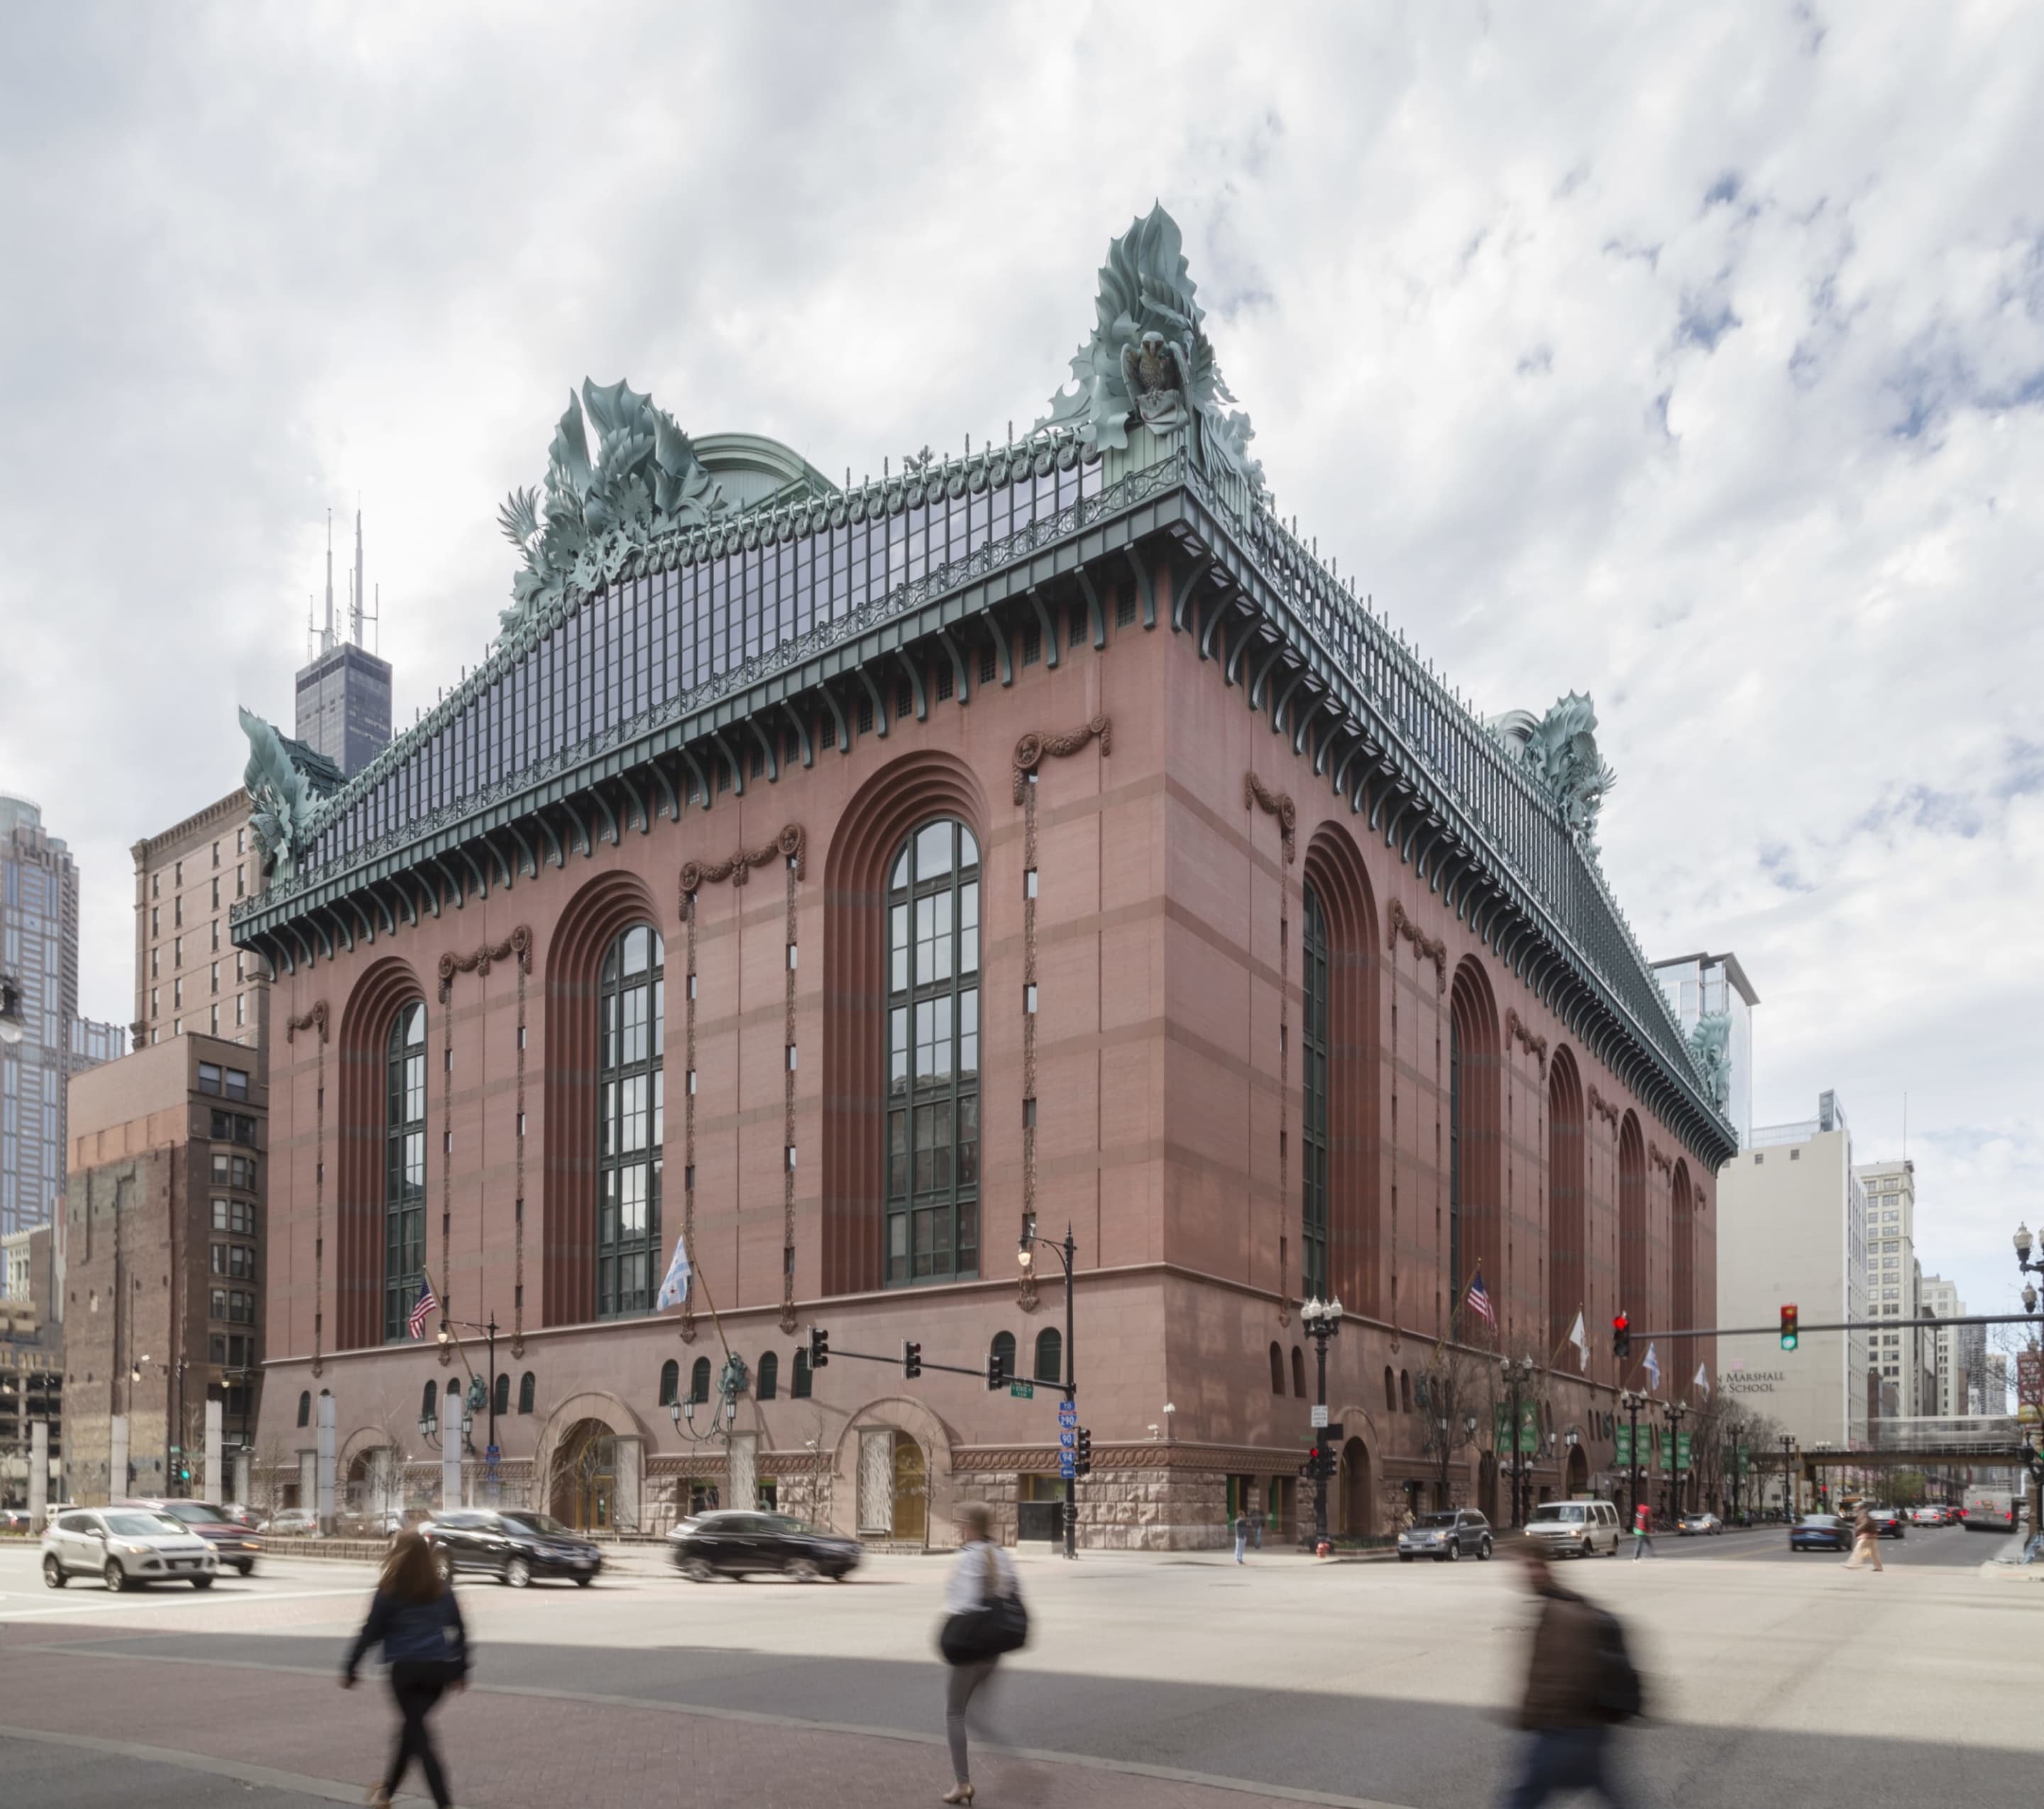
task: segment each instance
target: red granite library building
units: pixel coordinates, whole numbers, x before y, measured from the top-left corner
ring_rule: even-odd
[[[266,1369],[256,1457],[323,1512],[440,1506],[453,1439],[464,1499],[529,1505],[578,1527],[652,1532],[702,1507],[766,1505],[889,1546],[948,1545],[960,1502],[989,1502],[1009,1537],[1039,1535],[1065,1500],[1058,1404],[1069,1378],[1092,1458],[1072,1491],[1082,1546],[1211,1546],[1242,1511],[1285,1541],[1314,1530],[1308,1448],[1327,1438],[1329,1535],[1380,1537],[1406,1509],[1469,1503],[1500,1523],[1548,1496],[1611,1491],[1619,1390],[1678,1399],[1715,1353],[1662,1346],[1656,1378],[1614,1359],[1608,1327],[1712,1323],[1715,1177],[1735,1139],[1605,885],[1593,840],[1604,770],[1586,699],[1481,720],[1277,517],[1220,379],[1174,225],[1159,209],[1109,248],[1093,328],[1035,429],[843,486],[763,437],[688,434],[644,395],[588,383],[555,430],[543,492],[515,493],[501,517],[521,559],[500,639],[443,702],[340,789],[321,796],[253,718],[249,784],[268,877],[232,931],[273,973]]]

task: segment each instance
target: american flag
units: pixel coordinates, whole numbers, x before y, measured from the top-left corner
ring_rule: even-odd
[[[422,1277],[421,1291],[407,1321],[409,1336],[415,1340],[421,1337],[428,1319],[439,1305],[429,1280]]]
[[[1496,1324],[1495,1312],[1484,1285],[1479,1265],[1466,1296],[1466,1304],[1495,1330]]]

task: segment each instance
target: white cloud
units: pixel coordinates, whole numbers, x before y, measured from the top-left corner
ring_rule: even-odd
[[[62,10],[24,17],[0,84],[0,394],[10,426],[0,492],[0,782],[40,797],[86,868],[86,1008],[129,1015],[129,844],[232,786],[240,770],[236,701],[285,716],[326,511],[363,495],[404,716],[479,655],[509,581],[495,501],[535,477],[570,385],[628,375],[693,426],[774,432],[833,472],[1034,418],[1085,327],[1105,241],[1157,195],[1179,215],[1224,360],[1285,509],[1487,709],[1592,689],[1619,780],[1603,831],[1608,867],[1648,947],[1736,946],[1761,989],[1760,1112],[1799,1117],[1835,1084],[1870,1154],[1897,1150],[1906,1089],[1931,1257],[1977,1296],[2004,1286],[2004,1258],[1977,1239],[2038,1194],[2034,908],[2043,758],[2030,708],[2044,652],[2044,220],[2036,204],[2044,26],[2023,7],[1865,5],[1544,13],[1420,5],[1354,16],[1180,6],[1170,26],[1109,9],[540,9]]]

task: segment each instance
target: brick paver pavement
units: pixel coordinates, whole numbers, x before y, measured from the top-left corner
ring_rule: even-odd
[[[474,1809],[558,1809],[558,1806],[712,1803],[764,1809],[886,1809],[937,1798],[951,1780],[940,1738],[807,1726],[785,1717],[678,1709],[667,1704],[574,1697],[572,1653],[564,1653],[561,1695],[492,1688],[486,1681],[444,1703],[435,1723],[458,1801]],[[395,1724],[386,1686],[370,1676],[348,1693],[332,1677],[189,1659],[155,1660],[98,1653],[69,1627],[58,1638],[14,1638],[0,1650],[0,1724],[200,1754],[314,1778],[365,1784],[378,1772]],[[974,1758],[981,1800],[1132,1809],[1245,1809],[1282,1803],[1358,1803],[1362,1799],[1235,1789],[1085,1761],[987,1754]],[[939,1669],[931,1665],[932,1723],[937,1725]]]

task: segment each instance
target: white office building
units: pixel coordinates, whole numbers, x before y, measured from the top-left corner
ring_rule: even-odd
[[[1961,1328],[1954,1327],[1924,1334],[1933,1374],[1932,1404],[1923,1411],[1948,1419],[1967,1412],[1968,1394]],[[1963,1316],[1966,1310],[1954,1283],[1937,1276],[1923,1276],[1919,1292],[1919,1307],[1923,1315],[1948,1319]]]
[[[1735,954],[1697,954],[1652,963],[1652,969],[1679,1026],[1692,1043],[1721,1029],[1726,1065],[1723,1107],[1739,1135],[1742,1148],[1750,1146],[1752,1136],[1753,1008],[1759,1001]]]
[[[1785,1304],[1797,1306],[1801,1323],[1812,1324],[1868,1318],[1873,1285],[1869,1265],[1867,1194],[1855,1170],[1846,1116],[1834,1093],[1825,1092],[1813,1120],[1754,1128],[1750,1142],[1719,1173],[1717,1256],[1719,1323],[1739,1326],[1775,1323]],[[1797,1350],[1787,1353],[1758,1339],[1727,1341],[1720,1350],[1720,1387],[1752,1411],[1771,1416],[1804,1448],[1858,1449],[1873,1442],[1869,1421],[1878,1414],[1882,1377],[1873,1371],[1869,1334],[1802,1333]]]

